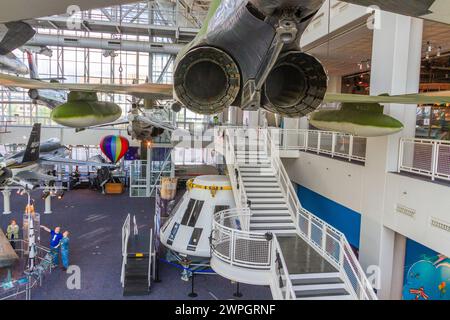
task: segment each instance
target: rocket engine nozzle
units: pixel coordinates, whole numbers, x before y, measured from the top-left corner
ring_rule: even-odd
[[[239,68],[235,61],[225,52],[219,49],[207,46],[193,48],[186,53],[177,64],[174,74],[174,87],[175,93],[179,101],[195,112],[202,114],[213,114],[221,112],[224,108],[229,107],[236,99],[240,91],[241,79]]]
[[[289,117],[301,117],[306,115],[315,110],[320,105],[324,98],[327,87],[327,75],[321,63],[314,57],[302,52],[296,51],[292,51],[280,55],[276,63],[270,72],[263,87],[262,98],[262,105],[266,110]]]

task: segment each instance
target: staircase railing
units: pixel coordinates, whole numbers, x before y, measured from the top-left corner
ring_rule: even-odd
[[[124,286],[125,278],[125,270],[127,258],[127,249],[128,241],[131,231],[131,223],[130,225],[131,216],[129,213],[126,218],[122,227],[122,260],[121,277],[121,281],[122,287]]]
[[[291,279],[290,280],[289,274],[285,260],[280,246],[276,236],[274,236],[272,248],[273,252],[272,257],[272,272],[277,282],[272,285],[276,288],[280,298],[283,300],[291,300],[296,299],[296,296]]]
[[[237,137],[237,133],[236,129],[230,128],[225,128],[225,133],[224,140],[225,156],[229,177],[232,186],[237,208],[248,208],[248,200],[245,189],[235,151],[235,140]]]
[[[286,198],[286,202],[293,220],[297,225],[298,218],[296,213],[302,208],[294,188],[281,160],[279,156],[279,151],[276,145],[274,140],[271,135],[269,130],[265,129],[260,129],[260,135],[263,139],[265,147],[266,147],[267,155],[270,160],[272,167],[279,182],[281,187],[282,191]]]
[[[297,231],[302,238],[338,269],[353,291],[356,297],[363,300],[377,300],[376,295],[371,285],[352,250],[344,234],[306,210],[302,207],[297,195],[278,154],[278,149],[274,141],[271,136],[270,131],[266,129],[260,129],[265,145],[267,149],[267,154],[286,198],[288,207],[292,217],[296,224]]]

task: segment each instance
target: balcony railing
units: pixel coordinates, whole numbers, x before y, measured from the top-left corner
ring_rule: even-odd
[[[400,141],[398,168],[398,172],[407,172],[424,176],[430,177],[433,181],[437,179],[450,181],[450,141],[424,139],[402,138]]]
[[[366,152],[366,138],[336,132],[300,129],[285,129],[271,128],[271,134],[280,150],[297,150],[313,152],[319,154],[324,154],[333,157],[344,159],[351,161],[365,162]]]
[[[265,235],[261,233],[248,231],[251,213],[249,208],[241,209],[234,209],[226,210],[216,213],[213,220],[213,230],[211,238],[211,246],[212,254],[216,257],[232,266],[244,267],[245,268],[261,270],[270,270],[272,262],[272,239],[267,239]]]

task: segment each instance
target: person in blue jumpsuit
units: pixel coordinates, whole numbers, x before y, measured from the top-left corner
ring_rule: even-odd
[[[63,236],[63,237],[60,242],[61,250],[61,258],[64,272],[65,271],[66,271],[69,266],[69,231],[64,231]]]
[[[59,227],[55,227],[53,231],[49,228],[45,226],[41,225],[41,228],[50,233],[51,234],[50,243],[50,253],[52,254],[53,258],[53,264],[56,268],[59,264],[59,248],[60,242],[63,237],[61,233],[61,228]]]

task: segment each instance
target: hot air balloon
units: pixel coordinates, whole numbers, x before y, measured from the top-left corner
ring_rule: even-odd
[[[105,155],[111,162],[116,163],[124,156],[127,151],[129,147],[129,142],[125,137],[117,135],[109,135],[102,138],[100,143],[100,147],[102,151]]]

